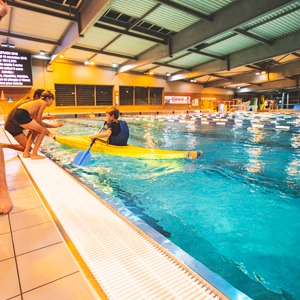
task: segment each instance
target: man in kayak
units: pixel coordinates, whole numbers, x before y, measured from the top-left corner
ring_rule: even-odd
[[[108,143],[112,145],[122,146],[126,146],[129,136],[129,129],[127,123],[124,121],[118,120],[119,116],[119,110],[113,107],[110,107],[106,112],[106,117],[105,121],[107,125],[107,131],[105,132],[100,132],[92,135],[89,137],[93,140],[94,139],[106,138],[108,139]]]

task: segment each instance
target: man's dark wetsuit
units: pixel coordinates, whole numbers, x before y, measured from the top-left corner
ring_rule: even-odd
[[[30,123],[32,120],[32,118],[30,116],[28,111],[24,109],[17,108],[14,113],[13,117],[15,121],[19,123],[21,125]]]
[[[9,132],[13,137],[17,136],[23,133],[24,128],[21,126],[19,125],[26,124],[32,121],[32,119],[29,114],[27,110],[16,108],[14,112],[13,113],[12,117],[7,119],[4,126],[5,130]]]
[[[19,125],[14,119],[9,119],[5,122],[4,129],[7,131],[14,137],[19,135],[23,133],[24,128]]]
[[[113,145],[122,146],[126,146],[129,136],[129,131],[127,123],[124,121],[115,120],[107,124],[107,127],[111,129],[111,135],[108,140],[109,144]]]
[[[17,107],[14,107],[10,113],[8,115],[5,121],[4,129],[10,133],[13,137],[17,136],[23,133],[23,130],[25,130],[21,125],[20,127],[20,123],[15,120],[14,116],[15,110],[16,112]],[[23,104],[23,103],[27,103],[31,99],[27,99],[27,101],[22,101],[24,102],[22,103],[19,102],[16,104],[20,103],[19,105]]]
[[[119,135],[121,131],[121,128],[118,120],[115,120],[107,124],[107,128],[110,128],[112,133],[111,132],[111,137]]]

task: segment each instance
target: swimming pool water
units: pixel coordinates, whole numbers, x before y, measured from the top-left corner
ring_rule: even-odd
[[[68,148],[48,139],[42,144],[46,152],[95,191],[104,192],[126,207],[191,255],[234,286],[254,299],[300,299],[300,260],[297,247],[300,243],[300,133],[286,131],[261,129],[250,127],[205,125],[127,118],[130,129],[130,143],[139,146],[183,150],[202,149],[205,154],[201,159],[193,160],[184,159],[174,160],[149,160],[103,155],[92,152],[92,159],[88,167],[83,168],[72,165],[72,161],[79,150]],[[66,119],[64,127],[57,129],[58,134],[93,134],[103,123],[103,119],[93,120]]]

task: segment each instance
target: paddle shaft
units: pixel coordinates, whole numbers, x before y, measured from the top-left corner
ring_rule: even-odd
[[[99,129],[98,133],[99,133],[103,130],[104,126],[107,124],[106,120],[100,129]],[[98,139],[96,138],[94,139],[93,140],[91,144],[90,143],[89,149],[93,146],[94,142]]]

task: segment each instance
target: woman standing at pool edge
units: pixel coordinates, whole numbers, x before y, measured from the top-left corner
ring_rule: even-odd
[[[46,157],[44,156],[38,155],[37,152],[42,141],[45,135],[51,136],[50,131],[46,129],[42,122],[42,116],[45,108],[51,106],[54,100],[54,95],[50,91],[46,91],[42,93],[42,97],[38,100],[28,102],[21,105],[15,110],[13,117],[14,120],[22,127],[37,133],[36,141],[31,155],[30,154],[31,146],[33,142],[32,134],[29,137],[23,154],[23,158],[30,157],[33,159],[41,159]]]

